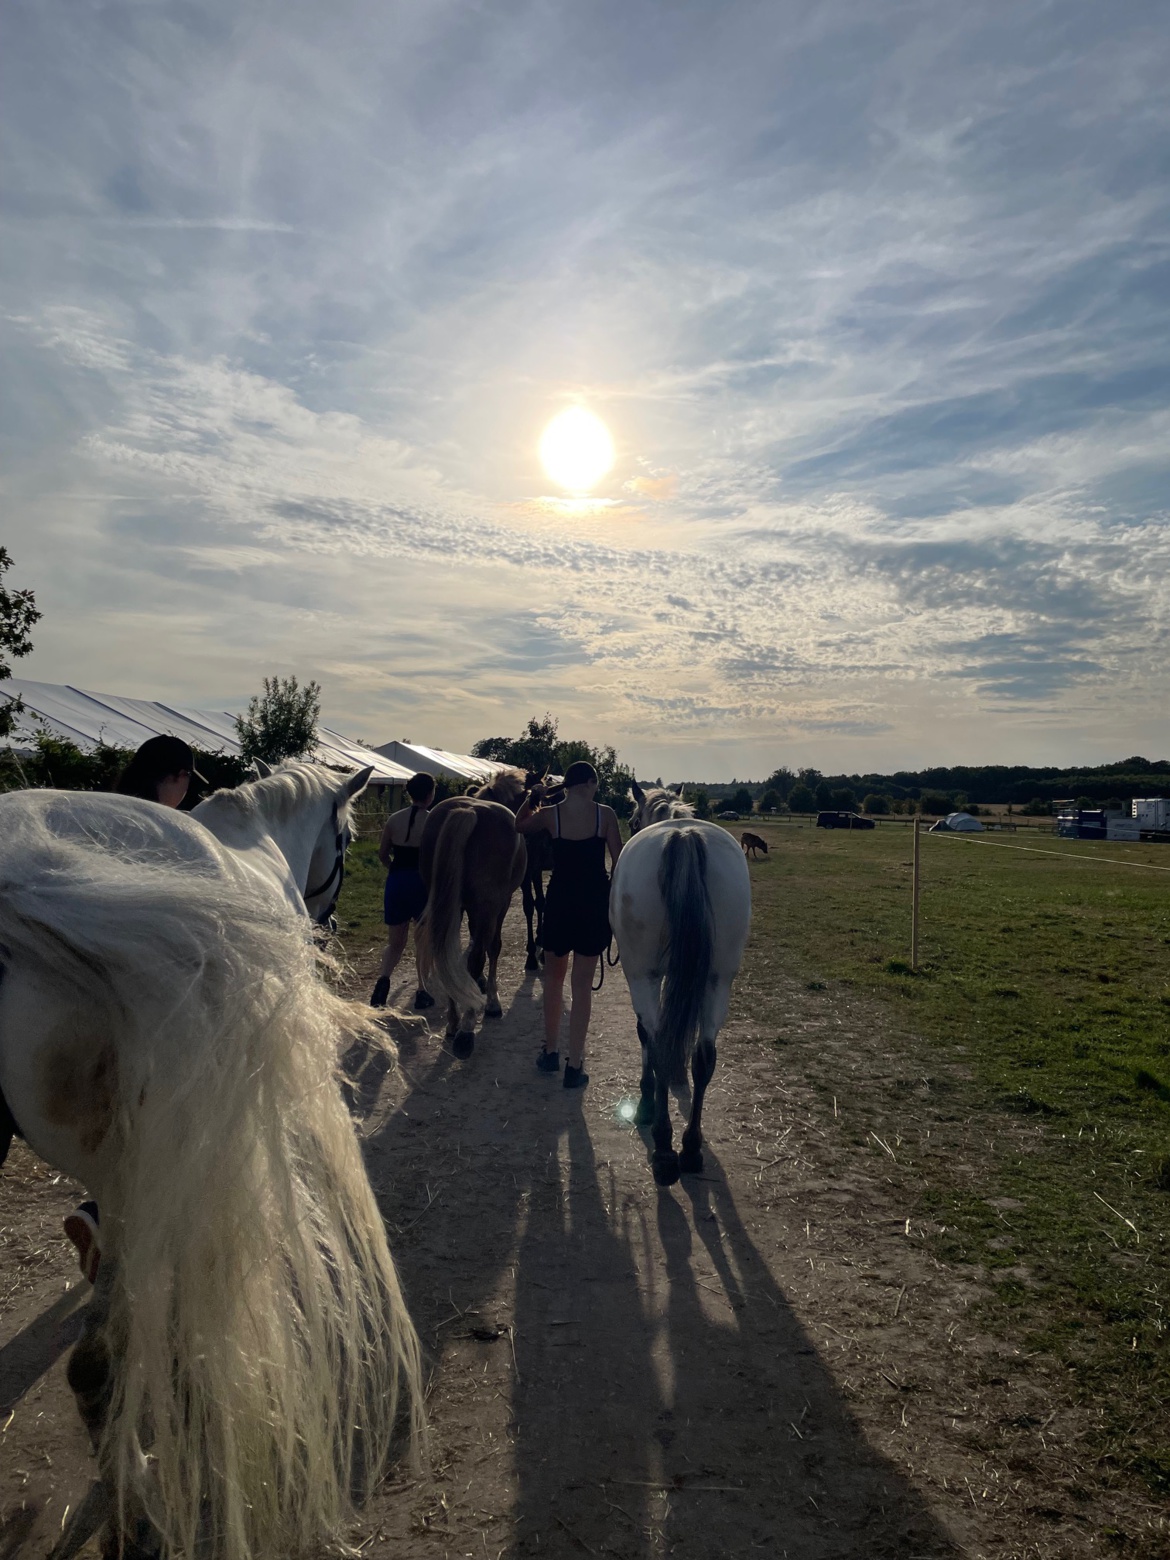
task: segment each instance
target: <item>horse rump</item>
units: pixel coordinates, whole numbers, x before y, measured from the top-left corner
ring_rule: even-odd
[[[672,1083],[685,1083],[685,1067],[698,1033],[704,997],[710,977],[714,939],[714,918],[707,882],[707,846],[698,828],[681,828],[672,832],[664,846],[659,867],[659,883],[666,914],[668,946],[660,1019],[655,1044]]]

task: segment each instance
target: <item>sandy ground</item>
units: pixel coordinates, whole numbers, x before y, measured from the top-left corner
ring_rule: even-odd
[[[486,1026],[467,1064],[443,1050],[438,1022],[403,1032],[399,1070],[365,1075],[355,1105],[364,1122],[369,1167],[429,1361],[432,1438],[426,1471],[392,1476],[350,1535],[363,1554],[435,1560],[540,1556],[851,1557],[1158,1555],[1170,1552],[1166,1518],[1132,1494],[1086,1487],[1075,1449],[1085,1430],[1046,1363],[980,1331],[971,1307],[985,1292],[985,1274],[939,1265],[913,1210],[932,1153],[978,1174],[986,1123],[968,1115],[962,1069],[934,1070],[912,1037],[885,1032],[881,1015],[765,971],[786,992],[784,1032],[761,1034],[749,1019],[753,992],[742,985],[708,1100],[706,1170],[665,1191],[652,1183],[645,1138],[622,1117],[638,1086],[634,1023],[620,970],[610,971],[596,1002],[584,1094],[534,1070],[540,1031],[540,984],[513,955],[503,962],[504,1019]],[[4,1309],[0,1324],[0,1557],[45,1554],[91,1475],[62,1367],[85,1286],[78,1286],[59,1222],[76,1192],[17,1147],[3,1173]],[[903,1145],[913,1148],[918,1170],[905,1171]],[[361,960],[354,982],[364,990],[370,961]],[[513,921],[504,946],[523,946]]]

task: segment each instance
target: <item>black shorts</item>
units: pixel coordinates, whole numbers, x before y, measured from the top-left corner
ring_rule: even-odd
[[[601,955],[608,948],[611,937],[609,918],[609,884],[607,879],[586,889],[569,892],[558,891],[555,874],[549,886],[543,925],[543,946],[546,952],[561,957],[571,952],[589,957]]]

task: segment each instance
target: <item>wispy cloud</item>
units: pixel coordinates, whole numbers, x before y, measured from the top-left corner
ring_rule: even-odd
[[[71,679],[83,644],[91,683],[240,698],[275,664],[325,676],[331,718],[374,738],[408,718],[416,734],[466,742],[546,706],[658,768],[675,759],[712,772],[837,751],[859,765],[921,756],[1148,747],[1170,736],[1151,670],[1167,653],[1170,227],[1162,168],[1170,133],[1162,92],[1170,48],[1154,5],[1107,16],[1089,5],[985,13],[957,5],[877,11],[854,2],[664,13],[650,36],[614,5],[579,14],[546,4],[286,7],[276,29],[258,12],[86,11],[53,1],[17,14],[0,121],[9,136],[5,340],[14,370],[0,406],[8,466],[9,546],[48,604],[34,670]],[[601,505],[544,504],[534,444],[547,416],[580,397],[610,421],[620,452]],[[170,634],[182,657],[140,651]]]

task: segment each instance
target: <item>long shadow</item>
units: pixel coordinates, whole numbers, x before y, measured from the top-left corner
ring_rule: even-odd
[[[0,1413],[6,1415],[35,1383],[78,1338],[82,1326],[84,1305],[92,1291],[87,1284],[78,1284],[61,1294],[47,1309],[0,1349]]]

